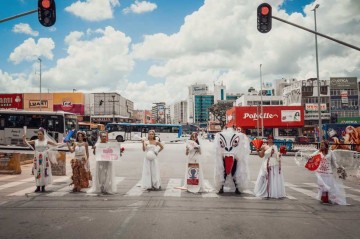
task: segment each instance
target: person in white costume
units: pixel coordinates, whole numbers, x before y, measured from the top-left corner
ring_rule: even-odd
[[[187,142],[186,146],[186,150],[187,160],[186,160],[184,185],[183,188],[192,193],[205,192],[202,166],[201,157],[201,149],[200,144],[198,138],[198,134],[195,132],[193,132],[190,137],[190,138]],[[198,184],[196,185],[188,185],[189,174],[198,174]],[[198,167],[194,169],[190,168],[188,164],[193,164],[198,165]],[[192,176],[195,177],[195,175]]]
[[[318,192],[317,199],[324,203],[328,203],[342,205],[347,205],[345,192],[342,184],[340,180],[336,180],[337,175],[334,176],[333,169],[339,169],[335,155],[332,150],[329,149],[329,145],[327,141],[322,141],[320,145],[320,149],[311,155],[313,156],[320,153],[321,155],[321,159],[319,167],[315,170],[315,174],[317,179],[318,188]]]
[[[282,198],[286,197],[284,180],[283,175],[281,168],[281,156],[278,151],[277,146],[273,144],[273,136],[269,134],[268,139],[268,144],[263,146],[257,150],[260,157],[265,159],[264,160],[261,166],[255,186],[254,193],[256,197],[267,198]]]
[[[224,193],[224,186],[231,188],[235,188],[235,193],[239,194],[248,187],[248,183],[250,179],[250,177],[248,165],[248,161],[250,153],[250,143],[247,136],[245,134],[236,132],[233,128],[228,128],[216,134],[214,143],[215,149],[215,155],[214,153],[215,161],[215,173],[214,178],[216,190],[220,194]]]
[[[93,173],[92,174],[93,184],[88,193],[114,194],[117,192],[116,183],[115,177],[114,162],[110,161],[96,161],[95,164],[95,169]],[[95,156],[96,154],[96,146],[100,144],[106,144],[107,142],[107,136],[106,132],[100,132],[100,142],[97,142],[94,147],[93,152]]]
[[[35,146],[35,150],[33,162],[33,171],[35,178],[36,187],[35,192],[45,192],[45,186],[46,186],[52,183],[52,174],[50,161],[53,164],[57,164],[56,157],[49,151],[51,146],[59,146],[54,140],[47,136],[46,132],[43,128],[39,128],[37,135],[38,139],[29,141],[26,140],[26,136],[23,134],[23,142],[26,144]]]
[[[163,150],[163,145],[159,142],[157,140],[155,136],[155,130],[149,130],[147,140],[142,139],[142,149],[145,153],[145,155],[143,163],[143,167],[141,185],[142,188],[148,190],[161,190],[161,184],[159,164],[157,156],[159,152]]]

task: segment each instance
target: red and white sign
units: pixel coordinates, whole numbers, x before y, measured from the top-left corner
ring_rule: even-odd
[[[306,112],[318,112],[318,104],[315,104],[311,103],[309,104],[305,104],[305,108]],[[320,104],[321,110],[323,112],[327,111],[327,107],[326,104],[322,104],[324,103]]]
[[[261,108],[257,106],[237,106],[227,111],[227,127],[233,127],[231,126],[246,128],[256,128],[263,121],[265,127],[273,128],[302,127],[304,126],[304,106],[263,106],[263,114],[261,114]]]
[[[21,94],[0,94],[0,109],[23,109],[23,95]]]

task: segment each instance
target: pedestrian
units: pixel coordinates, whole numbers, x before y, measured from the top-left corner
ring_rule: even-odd
[[[158,160],[158,153],[163,150],[163,146],[158,140],[155,135],[155,130],[149,130],[147,140],[142,139],[142,149],[145,153],[143,164],[142,179],[142,188],[148,190],[161,190],[161,185],[160,172]]]
[[[91,176],[89,160],[89,155],[88,144],[86,141],[86,132],[78,131],[76,138],[76,142],[72,146],[67,141],[67,145],[71,153],[75,152],[75,157],[71,161],[72,172],[73,174],[72,176],[73,192],[80,192],[82,188],[89,188],[89,180],[91,180]]]
[[[341,167],[338,166],[337,161],[335,155],[331,149],[329,149],[329,143],[326,141],[322,141],[320,144],[320,149],[310,156],[314,156],[320,154],[321,158],[320,163],[315,171],[315,173],[317,180],[318,188],[318,192],[317,199],[321,201],[321,203],[328,203],[342,205],[347,205],[345,192],[341,181],[337,180],[332,169],[336,169],[340,171]]]
[[[37,135],[37,139],[33,140],[27,141],[25,135],[23,135],[23,143],[35,146],[35,149],[33,163],[33,171],[35,178],[36,187],[35,192],[45,192],[45,187],[52,183],[52,177],[51,164],[57,164],[56,157],[49,152],[51,146],[58,146],[58,144],[47,135],[45,129],[39,128]]]
[[[95,164],[95,169],[92,175],[93,180],[92,181],[92,186],[88,193],[113,194],[117,192],[115,177],[114,163],[111,161],[96,161]],[[106,132],[100,132],[99,135],[100,138],[93,148],[93,154],[96,155],[96,147],[100,144],[106,144],[108,143],[107,134]]]
[[[186,150],[185,154],[187,155],[184,184],[183,188],[185,189],[186,188],[188,192],[196,193],[205,191],[204,185],[204,181],[202,168],[201,157],[201,150],[200,143],[198,139],[198,134],[195,132],[193,132],[190,137],[190,140],[187,141]]]
[[[282,198],[286,197],[284,180],[282,171],[281,166],[281,155],[278,151],[277,146],[273,142],[273,136],[269,134],[267,145],[263,145],[260,149],[256,149],[260,158],[265,158],[261,166],[255,186],[254,193],[256,197],[267,198]]]

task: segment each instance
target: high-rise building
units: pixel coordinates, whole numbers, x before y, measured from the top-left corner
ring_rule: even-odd
[[[188,87],[189,91],[189,93],[187,101],[187,123],[193,123],[195,122],[194,109],[195,105],[194,98],[195,95],[204,95],[208,94],[208,86],[205,84],[195,84]]]
[[[173,123],[178,124],[178,123],[183,124],[187,123],[187,101],[181,101],[177,102],[172,106],[173,110],[173,115],[172,119]]]

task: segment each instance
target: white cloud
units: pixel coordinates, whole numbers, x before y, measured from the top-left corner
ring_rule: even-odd
[[[39,57],[44,57],[48,59],[53,59],[53,55],[52,51],[55,47],[55,45],[54,41],[50,38],[39,38],[37,44],[33,38],[27,38],[29,39],[25,40],[22,44],[15,48],[13,52],[9,55],[9,60],[17,64],[23,61],[32,61],[38,58]]]
[[[197,11],[186,17],[184,23],[176,34],[168,35],[161,33],[144,36],[144,41],[133,45],[133,55],[135,59],[151,61],[155,62],[149,68],[148,75],[165,79],[163,86],[170,86],[164,89],[164,98],[159,100],[170,102],[177,100],[182,100],[187,93],[187,88],[183,86],[196,82],[206,82],[210,87],[214,81],[219,82],[223,81],[230,92],[246,92],[250,86],[259,87],[259,65],[262,64],[263,81],[272,81],[283,77],[303,79],[316,76],[314,35],[307,32],[272,19],[272,30],[266,34],[258,33],[256,26],[256,8],[262,1],[250,1],[230,0],[226,1],[210,0],[205,0],[204,5]],[[356,13],[360,8],[360,2],[353,0],[318,0],[320,7],[317,12],[318,31],[351,43],[360,43],[359,26],[360,16]],[[323,38],[319,37],[319,49],[320,75],[321,79],[327,79],[331,76],[359,76],[360,57],[358,52]],[[282,0],[270,1],[274,15],[294,23],[313,29],[314,22],[312,9],[314,5],[309,5],[304,8],[305,16],[299,13],[289,15],[276,7],[282,4]],[[209,78],[205,80],[198,76],[209,72],[213,74],[205,74]],[[149,95],[149,101],[156,102],[155,96]],[[173,95],[174,89],[183,93]]]
[[[33,36],[38,36],[39,34],[39,32],[38,31],[34,31],[30,26],[29,24],[25,23],[18,23],[20,24],[16,24],[13,28],[12,31],[16,33],[22,33]]]
[[[85,20],[90,21],[100,21],[113,18],[113,9],[116,7],[120,6],[120,4],[119,0],[89,0],[81,1],[79,0],[65,8],[65,10]]]
[[[127,14],[133,12],[131,13],[140,14],[147,12],[151,12],[154,11],[157,7],[157,5],[148,1],[144,1],[138,2],[140,1],[135,1],[135,3],[131,4],[130,7],[123,9],[123,13]]]
[[[134,63],[129,53],[129,46],[131,39],[121,32],[116,30],[112,27],[107,27],[103,29],[91,30],[84,32],[72,32],[64,39],[67,45],[67,56],[56,61],[56,66],[44,72],[42,76],[54,85],[58,91],[65,90],[70,90],[74,88],[86,91],[106,91],[118,89],[120,90],[125,88],[127,83],[127,75],[132,71]],[[50,84],[48,87],[52,88]]]
[[[7,87],[2,88],[2,93],[17,93],[30,92],[34,92],[40,88],[35,88],[33,85],[34,75],[29,76],[25,74],[10,74],[6,72],[5,72],[0,69],[0,85],[5,86]]]

